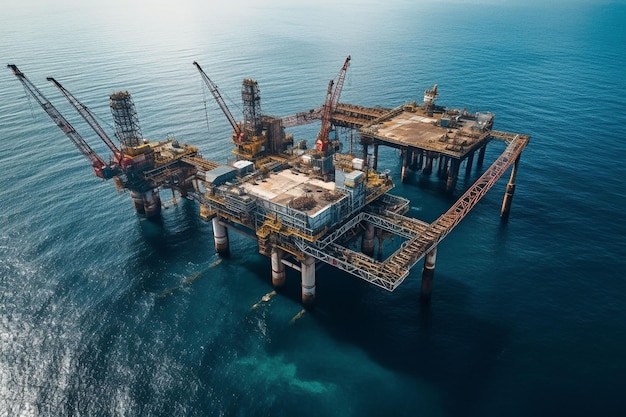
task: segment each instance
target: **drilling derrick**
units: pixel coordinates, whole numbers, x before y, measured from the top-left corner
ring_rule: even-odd
[[[435,106],[435,101],[438,96],[437,88],[439,87],[435,84],[432,89],[425,90],[424,94],[423,105],[424,112],[430,117],[432,117],[434,112]]]
[[[115,127],[115,134],[121,144],[124,158],[134,168],[126,173],[126,186],[130,191],[131,196],[136,211],[149,217],[157,217],[161,210],[161,202],[158,189],[155,183],[147,179],[144,171],[154,168],[155,162],[154,150],[143,137],[134,103],[129,91],[120,91],[110,95],[110,105]]]
[[[115,135],[120,142],[123,154],[124,166],[130,166],[131,165],[136,168],[148,168],[154,166],[154,160],[153,149],[143,137],[134,103],[130,94],[128,91],[120,91],[110,95],[110,105],[115,127]]]
[[[256,80],[248,79],[244,79],[242,85],[242,98],[244,122],[244,128],[246,135],[250,137],[260,135],[262,130],[261,117],[262,114],[261,109],[261,99],[258,84]]]
[[[243,158],[256,159],[256,155],[263,151],[263,147],[265,147],[265,152],[270,155],[279,154],[285,150],[288,146],[293,144],[293,135],[285,135],[282,119],[262,114],[261,105],[261,98],[257,81],[252,79],[247,78],[243,80],[242,89],[243,117],[244,115],[243,128],[245,133],[245,137],[250,138],[253,146],[252,155],[242,155]]]
[[[122,146],[122,149],[138,147],[144,144],[137,114],[131,95],[128,91],[121,91],[110,95],[110,106],[115,125],[115,134]]]
[[[228,108],[217,86],[202,69],[195,60],[193,63],[200,73],[205,83],[222,111],[227,118],[233,129],[232,140],[236,147],[233,151],[238,159],[251,160],[256,160],[265,153],[266,136],[262,134],[260,96],[257,83],[253,80],[244,80],[242,91],[242,97],[244,104],[244,120],[243,125],[237,122]]]
[[[243,123],[244,137],[248,139],[248,144],[243,147],[243,154],[238,149],[236,153],[239,158],[255,160],[262,153],[267,150],[273,153],[280,151],[280,141],[269,140],[269,149],[264,149],[268,139],[266,130],[262,121],[261,100],[258,84],[256,80],[245,78],[242,83]]]

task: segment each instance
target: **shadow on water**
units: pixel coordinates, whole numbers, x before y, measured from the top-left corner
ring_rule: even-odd
[[[140,234],[136,240],[136,248],[151,251],[150,256],[140,258],[147,262],[152,262],[153,258],[175,260],[180,258],[181,252],[194,255],[200,248],[209,248],[213,245],[211,226],[199,218],[197,205],[193,202],[182,199],[177,205],[163,211],[160,217],[148,220],[140,217],[138,223]],[[192,245],[196,247],[196,251],[188,251]],[[201,247],[197,246],[200,241]]]
[[[122,247],[127,253],[122,256],[124,264],[119,266],[118,275],[122,276],[129,286],[125,291],[126,302],[131,302],[130,298],[141,298],[143,293],[148,292],[160,293],[174,284],[173,280],[180,281],[180,275],[190,276],[198,270],[189,271],[190,267],[201,267],[215,261],[211,228],[198,217],[197,206],[194,202],[181,199],[177,205],[164,210],[159,218],[148,220],[138,215],[137,221],[133,229],[127,232],[130,237]],[[115,233],[123,234],[124,230]]]
[[[448,409],[448,415],[472,416],[480,412],[477,408],[483,401],[490,384],[490,378],[499,358],[509,340],[509,331],[496,323],[488,322],[469,313],[471,309],[467,295],[470,288],[452,277],[435,274],[435,288],[430,302],[420,301],[419,285],[406,285],[390,293],[342,273],[331,271],[332,279],[318,285],[318,297],[311,316],[327,330],[335,339],[354,345],[363,350],[374,360],[384,367],[432,383],[443,393],[443,403]],[[418,280],[418,276],[410,276],[407,280]],[[441,288],[437,288],[437,281],[441,282]]]
[[[419,286],[419,274],[413,274],[404,285],[392,294],[325,265],[318,272],[316,306],[305,314],[318,323],[333,340],[355,346],[384,368],[430,383],[443,393],[443,403],[450,415],[476,416],[489,388],[492,372],[509,338],[507,329],[472,315],[467,294],[470,288],[452,277],[436,273],[432,302],[427,304],[420,301]],[[144,271],[136,283],[141,291],[154,285],[149,283],[164,265],[199,256],[205,260],[213,253],[211,227],[199,220],[193,204],[181,204],[177,209],[166,212],[161,223],[140,222],[141,234],[136,268]],[[222,274],[237,273],[262,283],[272,291],[270,260],[256,252],[256,245],[245,238],[233,234],[231,245],[232,256],[218,267]],[[219,340],[208,340],[200,368],[208,370],[214,366],[212,356],[220,352],[224,345],[229,346],[227,355],[232,360],[250,349],[251,337],[242,337],[241,331],[220,335]],[[287,298],[295,304],[300,304],[300,285],[299,272],[286,268],[287,276],[286,285],[278,291],[279,297]],[[270,330],[273,344],[266,349],[277,354],[293,344],[294,350],[301,349],[299,338],[286,338]],[[256,321],[244,321],[245,333],[254,334]],[[204,256],[196,255],[199,241],[204,241]],[[254,314],[263,314],[264,309],[257,309]]]

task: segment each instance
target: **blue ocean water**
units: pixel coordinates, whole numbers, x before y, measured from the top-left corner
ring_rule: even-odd
[[[158,141],[173,133],[180,141],[198,146],[206,158],[224,163],[230,156],[230,125],[206,91],[192,61],[197,60],[222,90],[233,113],[239,114],[241,79],[254,77],[260,84],[263,113],[281,116],[321,105],[329,79],[335,77],[347,55],[353,56],[342,94],[342,102],[389,107],[420,99],[424,90],[438,83],[441,105],[496,113],[495,129],[530,134],[532,141],[522,155],[510,220],[504,223],[498,217],[506,182],[503,178],[439,247],[432,302],[420,304],[420,263],[399,289],[390,293],[327,267],[318,270],[316,307],[292,321],[301,310],[299,276],[290,270],[286,291],[252,308],[271,289],[269,260],[258,254],[255,242],[231,232],[231,258],[220,260],[214,252],[211,227],[199,219],[197,205],[185,200],[164,210],[161,223],[145,222],[135,214],[129,196],[93,176],[89,165],[25,91],[7,68],[0,77],[0,416],[622,416],[626,407],[626,306],[625,126],[626,122],[626,5],[622,2],[557,2],[551,6],[505,2],[308,2],[220,3],[192,0],[166,1],[52,2],[29,0],[4,5],[0,19],[0,58],[20,67],[103,156],[108,153],[46,78],[52,75],[110,125],[108,94],[122,89],[132,92],[145,137]],[[400,162],[396,151],[384,149],[378,166],[390,170],[397,185],[393,193],[411,198],[412,215],[432,222],[481,172],[460,181],[452,198],[442,193],[436,179],[412,178],[400,185]],[[295,128],[296,139],[314,139],[318,125]],[[486,161],[493,161],[501,149],[496,143],[489,146]]]

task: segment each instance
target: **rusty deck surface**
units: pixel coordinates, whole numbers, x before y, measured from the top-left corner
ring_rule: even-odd
[[[380,143],[395,147],[406,148],[415,148],[447,155],[456,159],[463,159],[466,154],[479,148],[490,139],[489,130],[479,128],[475,115],[459,115],[454,127],[441,127],[441,114],[436,114],[429,116],[420,111],[412,111],[400,110],[392,113],[389,117],[374,121],[372,124],[364,126],[361,130],[362,135],[376,143]]]

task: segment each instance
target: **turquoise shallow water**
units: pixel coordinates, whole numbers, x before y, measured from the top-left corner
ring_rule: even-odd
[[[390,107],[420,98],[424,90],[438,83],[442,105],[495,112],[495,129],[530,134],[533,138],[522,156],[510,221],[502,223],[498,216],[506,181],[501,180],[439,248],[432,303],[427,308],[419,303],[420,264],[393,294],[327,267],[318,271],[316,307],[291,324],[291,319],[300,311],[298,274],[290,271],[285,292],[251,309],[271,289],[269,260],[258,254],[255,242],[231,233],[231,258],[220,261],[214,253],[211,227],[199,219],[197,206],[188,200],[164,210],[162,223],[145,222],[135,215],[128,195],[116,192],[112,183],[97,179],[75,148],[31,99],[7,68],[0,77],[0,416],[294,416],[418,416],[619,416],[626,407],[622,388],[626,370],[626,282],[624,277],[626,246],[625,179],[626,67],[625,4],[549,6],[431,2],[321,4],[274,2],[262,5],[237,2],[225,6],[190,0],[177,3],[122,1],[100,3],[27,1],[12,4],[0,15],[0,57],[17,65],[55,104],[101,154],[108,153],[45,77],[52,75],[110,125],[108,94],[121,89],[132,92],[145,137],[158,141],[170,134],[199,147],[206,158],[225,162],[230,155],[229,125],[206,91],[192,63],[196,59],[218,85],[237,115],[242,78],[258,79],[264,113],[282,116],[321,105],[328,81],[336,75],[347,55],[353,56],[341,97],[347,103]],[[412,215],[432,221],[451,204],[434,179],[413,178],[399,185],[400,160],[394,150],[382,150],[380,166],[389,169],[397,185],[393,192],[411,199]],[[297,138],[314,140],[317,125],[294,129]],[[480,173],[459,182],[455,197]],[[493,143],[486,157],[491,162],[501,149]]]

